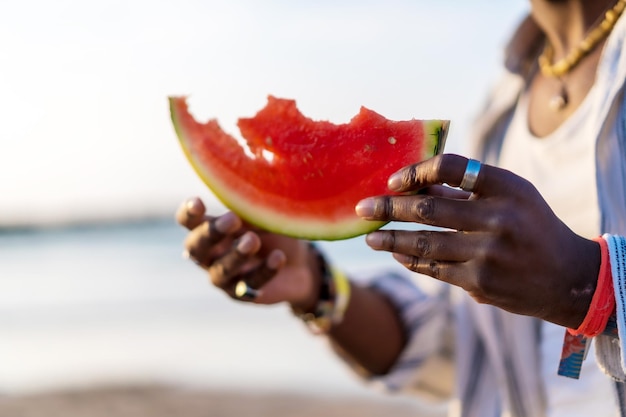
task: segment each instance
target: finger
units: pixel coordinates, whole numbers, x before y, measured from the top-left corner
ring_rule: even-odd
[[[466,277],[470,276],[466,262],[460,262],[442,261],[399,254],[393,254],[393,257],[401,264],[408,269],[417,273],[429,276],[446,283],[460,287],[467,291],[474,292],[472,282]]]
[[[242,268],[256,262],[254,256],[257,253],[261,246],[260,238],[254,232],[247,232],[239,239],[232,249],[218,259],[215,259],[207,268],[212,283],[216,286],[225,290],[232,291],[237,283],[247,271]]]
[[[194,229],[202,223],[205,219],[204,214],[205,216],[206,209],[201,199],[197,197],[192,197],[181,204],[176,213],[176,221],[182,226],[190,230]]]
[[[442,198],[424,195],[414,195],[406,196],[389,196],[371,197],[360,201],[355,208],[357,215],[368,220],[412,222],[458,230],[471,231],[489,230],[500,225],[499,218],[507,214],[498,209],[502,203],[484,200],[463,200]]]
[[[189,257],[202,266],[208,267],[216,253],[217,245],[230,245],[230,240],[237,236],[226,238],[240,229],[241,225],[241,220],[231,212],[228,212],[219,217],[206,219],[198,226],[193,229],[187,236],[184,243],[185,249],[185,256]]]
[[[468,192],[455,188],[445,185],[434,185],[420,190],[419,193],[421,195],[426,195],[454,199],[466,200],[470,198],[472,194]]]
[[[381,250],[427,259],[436,259],[442,261],[466,261],[475,257],[480,253],[485,239],[484,234],[480,233],[422,231],[380,230],[366,235],[366,242],[372,249]]]
[[[388,183],[389,189],[396,192],[403,192],[416,191],[425,187],[440,184],[447,184],[454,187],[459,187],[463,179],[469,160],[462,156],[451,154],[443,154],[428,159],[422,162],[405,167],[390,176]],[[509,171],[489,165],[482,164],[472,191],[481,196],[498,195],[524,187],[524,180]]]
[[[275,250],[270,253],[265,262],[262,263],[259,267],[252,270],[243,275],[242,280],[248,284],[252,289],[260,289],[275,276],[278,271],[286,262],[286,255],[280,250]]]
[[[259,303],[272,302],[272,294],[266,295],[263,287],[274,278],[278,271],[286,263],[286,256],[281,250],[275,250],[271,252],[266,261],[242,275],[237,277],[236,281],[231,280],[228,288],[226,292],[233,298],[243,301],[253,301]],[[251,297],[246,295],[247,292],[253,294]],[[243,291],[244,288],[248,291]],[[255,290],[262,289],[259,291]]]

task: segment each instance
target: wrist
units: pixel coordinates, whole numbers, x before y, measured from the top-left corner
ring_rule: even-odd
[[[329,264],[321,252],[311,243],[309,247],[309,251],[312,256],[311,261],[311,273],[314,278],[312,281],[317,283],[316,290],[311,292],[317,296],[299,306],[292,304],[292,310],[295,315],[305,322],[314,333],[328,333],[332,327],[339,324],[343,319],[348,303],[350,296],[350,285],[346,276],[340,271]]]
[[[593,288],[589,293],[584,302],[585,307],[583,311],[582,318],[576,321],[576,326],[570,327],[568,331],[573,335],[584,335],[588,337],[593,337],[602,332],[606,326],[609,316],[615,311],[615,301],[609,255],[608,246],[606,241],[602,236],[593,240],[599,245],[595,248],[599,258],[598,262],[599,266],[595,269],[595,276],[592,282],[594,283],[588,287]]]
[[[608,243],[609,235],[604,235],[593,240],[599,245],[595,248],[599,254],[599,267],[595,269],[596,275],[592,282],[594,283],[590,298],[586,303],[585,313],[582,320],[578,320],[575,325],[567,328],[564,340],[558,374],[577,379],[580,375],[582,363],[588,351],[587,347],[590,338],[606,332],[608,324],[615,311],[616,302],[613,285],[613,281]],[[614,323],[610,328],[614,329]]]
[[[577,328],[583,321],[590,307],[593,295],[596,289],[601,263],[601,253],[599,243],[591,239],[585,239],[581,238],[580,240],[585,243],[578,247],[576,258],[579,261],[569,263],[571,270],[569,274],[571,281],[563,290],[562,302],[559,307],[553,321],[568,328]]]
[[[314,312],[321,295],[321,285],[323,277],[323,267],[322,262],[326,261],[320,256],[319,252],[311,242],[303,242],[306,252],[304,258],[306,279],[308,282],[308,289],[303,297],[299,300],[290,302],[290,306],[293,312],[310,313]]]

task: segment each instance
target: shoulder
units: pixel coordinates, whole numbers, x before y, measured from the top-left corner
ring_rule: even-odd
[[[536,57],[543,46],[545,37],[542,31],[530,15],[526,15],[520,22],[516,29],[513,32],[505,48],[504,55],[504,66],[510,72],[520,75],[525,76],[530,72],[536,61]]]
[[[615,87],[617,85],[620,89],[626,78],[626,55],[625,51],[626,35],[626,16],[622,16],[618,21],[608,38],[604,46],[601,59],[598,65],[597,76],[598,83],[606,82],[606,86],[611,86]]]

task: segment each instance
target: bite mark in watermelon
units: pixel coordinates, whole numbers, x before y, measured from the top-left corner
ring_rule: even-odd
[[[295,101],[269,96],[266,106],[251,118],[239,118],[238,126],[247,146],[247,150],[232,136],[224,131],[215,119],[199,124],[189,112],[185,97],[169,97],[172,121],[185,154],[198,175],[223,204],[248,222],[269,231],[299,238],[314,240],[335,240],[351,238],[380,228],[385,223],[361,220],[353,209],[359,200],[370,196],[388,194],[387,179],[393,173],[403,167],[430,157],[442,151],[449,126],[448,120],[424,120],[392,121],[365,107],[347,124],[336,124],[326,121],[315,121],[306,117],[297,109]]]

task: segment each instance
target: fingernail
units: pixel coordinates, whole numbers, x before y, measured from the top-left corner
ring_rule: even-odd
[[[376,249],[382,249],[383,243],[383,233],[381,232],[372,232],[365,237],[366,242],[371,248]]]
[[[274,270],[279,268],[285,261],[285,256],[283,252],[278,250],[276,250],[271,253],[270,254],[267,259],[267,267]]]
[[[358,216],[363,217],[373,217],[375,210],[375,200],[372,198],[367,198],[358,202],[355,207],[355,211]]]
[[[236,246],[237,251],[241,253],[242,254],[247,254],[251,252],[253,250],[256,243],[255,241],[249,233],[246,233],[240,238]]]
[[[387,185],[390,191],[399,191],[402,189],[403,183],[402,175],[399,173],[394,173],[389,177]]]
[[[190,198],[186,203],[186,210],[189,215],[194,216],[201,215],[202,213],[202,208],[200,202],[200,200],[196,197],[192,198]]]
[[[215,228],[221,233],[226,233],[235,231],[239,224],[239,219],[233,212],[228,212],[218,218],[215,222]]]

